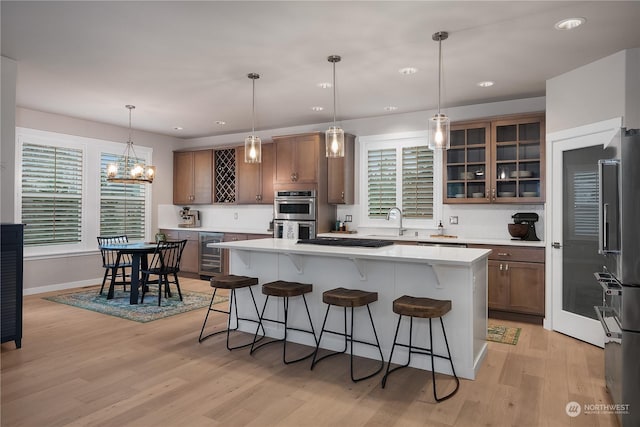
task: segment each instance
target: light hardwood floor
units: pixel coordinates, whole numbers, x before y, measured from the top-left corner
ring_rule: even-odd
[[[250,356],[246,348],[229,352],[225,347],[223,334],[199,343],[197,339],[206,310],[202,309],[143,324],[43,300],[41,295],[25,297],[23,348],[16,351],[13,342],[2,344],[1,363],[1,422],[2,426],[226,426],[325,426],[616,426],[613,415],[581,415],[573,419],[566,415],[565,406],[570,401],[581,403],[609,403],[603,381],[603,350],[537,326],[504,321],[498,323],[523,327],[517,346],[489,342],[488,355],[475,381],[461,380],[460,390],[452,399],[438,404],[434,403],[429,372],[410,369],[401,370],[389,378],[386,389],[380,387],[381,375],[354,385],[349,379],[347,358],[342,356],[324,361],[310,372],[309,361],[287,366],[281,363],[281,346],[268,346]],[[208,282],[183,278],[182,288],[210,292]],[[438,376],[438,385],[446,389],[452,385],[448,377]],[[223,314],[212,313],[220,326],[226,321]],[[372,366],[369,361],[363,361],[362,367]]]

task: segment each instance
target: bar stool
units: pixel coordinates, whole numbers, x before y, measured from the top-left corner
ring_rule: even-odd
[[[314,353],[311,368],[312,370],[317,363],[326,358],[345,353],[347,349],[348,342],[350,346],[350,373],[352,381],[355,382],[370,378],[379,373],[384,367],[384,359],[371,313],[369,305],[378,300],[378,293],[360,290],[348,289],[341,287],[323,292],[323,302],[327,304],[327,308],[324,319],[322,328],[316,349]],[[359,378],[354,378],[353,369],[353,342],[377,347],[380,353],[381,366],[374,372]],[[376,343],[367,342],[354,339],[354,308],[366,306],[370,319]],[[345,337],[344,350],[336,352],[332,352],[321,357],[317,358],[319,347],[324,332],[339,335]],[[328,316],[331,306],[344,307],[344,332],[339,332],[325,329]],[[351,324],[350,333],[347,333],[347,308],[351,307]]]
[[[258,323],[258,320],[246,318],[239,318],[236,295],[236,289],[248,287],[255,310],[257,319],[259,315],[258,309],[251,286],[258,285],[258,278],[244,276],[228,275],[211,277],[210,284],[214,290],[209,308],[206,315],[199,337],[199,343],[214,335],[226,332],[226,345],[228,350],[232,350],[250,346],[254,342],[231,347],[229,344],[229,339],[230,331],[237,331],[240,320],[249,321]],[[227,328],[209,334],[203,337],[203,335],[210,311],[213,311],[228,314]],[[214,300],[218,289],[225,289],[230,290],[230,294],[229,311],[213,308],[214,304]],[[234,328],[231,328],[231,311],[235,307],[235,314],[236,324]],[[264,338],[264,328],[262,328],[263,335],[260,339]]]
[[[458,391],[459,385],[459,380],[455,372],[447,339],[442,317],[451,310],[451,300],[438,300],[427,298],[414,297],[405,295],[393,301],[393,311],[399,315],[398,321],[391,353],[385,374],[382,381],[382,388],[384,388],[389,374],[397,370],[409,366],[411,359],[411,354],[416,354],[429,355],[431,359],[433,390],[434,397],[437,403],[451,397]],[[434,357],[449,360],[451,368],[456,384],[455,388],[451,393],[439,398],[436,391],[436,386]],[[412,345],[412,329],[414,317],[429,319],[429,348],[418,347]],[[432,319],[438,317],[440,320],[443,334],[448,356],[434,354],[433,349]],[[390,370],[393,353],[396,346],[405,347],[409,349],[408,361],[405,365],[398,366]],[[409,341],[408,345],[397,342],[397,339],[401,321],[403,316],[410,316]]]
[[[317,342],[312,321],[306,300],[305,294],[312,292],[313,284],[306,284],[279,280],[262,285],[262,293],[267,296],[265,300],[262,312],[259,317],[259,325],[254,336],[254,340],[251,346],[250,354],[252,354],[260,348],[266,345],[278,342],[283,342],[283,363],[290,364],[304,360],[312,356],[313,352],[305,356],[292,360],[287,360],[286,354],[287,342],[287,330],[293,330],[308,333],[312,335],[316,344]],[[302,296],[311,329],[307,330],[291,327],[288,324],[289,297]],[[268,321],[284,325],[284,337],[281,339],[277,339],[265,342],[257,346],[255,344],[259,341],[258,336],[258,329],[262,326],[264,334],[264,329],[263,322]],[[265,318],[264,315],[270,296],[283,298],[284,316],[284,321],[273,319]]]

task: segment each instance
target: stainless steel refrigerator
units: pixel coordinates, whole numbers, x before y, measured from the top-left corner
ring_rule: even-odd
[[[595,273],[597,279],[603,287],[603,305],[595,308],[605,332],[605,374],[607,389],[615,405],[612,410],[618,417],[623,427],[640,425],[640,129],[627,130],[623,128],[607,148],[607,152],[613,153],[612,158],[599,160],[599,251],[603,256],[603,271]]]

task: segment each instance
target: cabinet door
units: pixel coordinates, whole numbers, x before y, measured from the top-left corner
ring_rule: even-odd
[[[345,155],[341,158],[327,158],[328,166],[327,180],[328,188],[328,203],[333,204],[354,204],[354,152],[355,138],[351,135],[345,135]]]
[[[261,192],[261,163],[244,163],[244,147],[236,147],[236,162],[237,166],[236,183],[237,198],[236,202],[239,204],[254,204],[259,203],[259,196]],[[264,145],[262,148],[262,161],[264,161],[265,153]]]
[[[174,152],[173,163],[173,203],[176,205],[183,205],[192,203],[194,195],[193,192],[193,156],[192,152]]]
[[[274,186],[275,164],[276,159],[275,144],[264,144],[262,147],[262,154],[261,173],[260,177],[261,183],[260,204],[273,204],[274,200]]]
[[[535,263],[511,262],[506,265],[508,270],[510,282],[509,291],[509,307],[513,311],[544,316],[544,264]]]
[[[193,192],[194,198],[192,203],[204,204],[208,204],[212,203],[212,188],[213,166],[213,150],[204,150],[193,152],[193,173],[194,185]]]
[[[319,159],[319,149],[320,139],[318,135],[309,135],[309,136],[296,137],[295,148],[295,155],[294,159],[296,179],[296,183],[313,183],[317,182],[318,172],[318,161],[321,160],[326,161],[327,158]]]
[[[488,309],[507,310],[509,309],[509,280],[507,271],[505,271],[505,263],[498,261],[488,260]]]
[[[295,138],[284,138],[278,139],[275,143],[276,156],[275,177],[275,182],[279,184],[286,184],[294,182],[294,174],[293,176],[295,165],[294,166],[295,146]]]
[[[199,265],[199,244],[197,240],[188,240],[186,245],[183,251],[180,266],[181,271],[186,272],[194,273],[198,273]]]

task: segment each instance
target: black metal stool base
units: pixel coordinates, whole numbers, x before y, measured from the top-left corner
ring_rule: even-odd
[[[326,311],[319,339],[318,339],[316,348],[313,354],[311,369],[312,371],[316,364],[325,359],[333,356],[346,353],[348,345],[350,345],[350,375],[353,382],[361,381],[372,377],[381,372],[384,367],[384,359],[371,313],[370,309],[368,304],[366,305],[374,334],[376,340],[376,344],[359,340],[353,339],[354,327],[354,306],[351,307],[351,334],[347,333],[347,307],[344,307],[344,332],[331,331],[325,328],[331,304],[329,304]],[[354,377],[353,361],[354,357],[353,352],[353,342],[378,348],[380,355],[381,365],[376,371],[367,375],[357,378]],[[332,352],[321,357],[317,358],[323,333],[330,333],[335,335],[344,336],[344,349],[341,351]]]
[[[284,321],[266,318],[263,316],[269,299],[269,295],[267,295],[264,304],[257,329],[251,346],[250,354],[267,345],[282,342],[283,344],[283,352],[282,359],[284,364],[290,364],[302,361],[313,356],[314,352],[299,358],[291,360],[287,360],[287,331],[292,330],[311,334],[314,338],[314,342],[317,342],[314,329],[313,324],[304,293],[302,295],[311,330],[305,330],[288,326],[288,315],[289,297],[287,296],[283,297],[284,313]],[[281,339],[275,339],[268,341],[256,346],[260,339],[258,339],[258,331],[261,326],[263,329],[263,337],[265,336],[263,322],[268,321],[270,322],[284,325],[284,337]]]
[[[403,316],[399,315],[398,321],[393,344],[386,372],[382,380],[382,388],[385,388],[387,379],[389,374],[402,368],[408,367],[411,361],[411,354],[429,355],[431,359],[431,369],[433,389],[433,394],[436,402],[440,402],[450,398],[458,391],[460,383],[459,379],[455,372],[450,351],[442,317],[439,317],[447,351],[448,356],[434,354],[433,349],[432,318],[429,318],[429,340],[430,348],[418,347],[412,345],[412,333],[413,317],[410,316],[409,345],[397,342],[398,333],[400,328],[401,321]],[[438,397],[436,386],[434,358],[436,357],[449,361],[456,384],[455,389],[448,394],[442,397]],[[404,347],[409,349],[408,358],[407,363],[390,369],[393,354],[396,346]]]
[[[201,342],[210,337],[216,335],[226,332],[226,346],[228,350],[233,350],[250,346],[255,342],[258,342],[263,339],[265,334],[263,326],[262,329],[262,336],[256,341],[254,336],[254,340],[244,344],[233,346],[229,345],[230,332],[237,331],[239,325],[239,321],[247,321],[257,323],[259,323],[259,320],[244,318],[240,318],[238,315],[237,302],[235,288],[231,289],[230,294],[229,311],[225,310],[213,308],[215,298],[218,288],[214,288],[214,290],[208,310],[204,321],[202,327],[198,341]],[[209,315],[211,311],[228,314],[227,328],[211,333],[203,337],[203,335]],[[259,319],[259,313],[252,289],[249,286],[249,291],[258,317]],[[231,313],[233,308],[235,308],[234,312],[236,322],[235,327],[231,328]],[[255,332],[257,333],[259,329]]]

